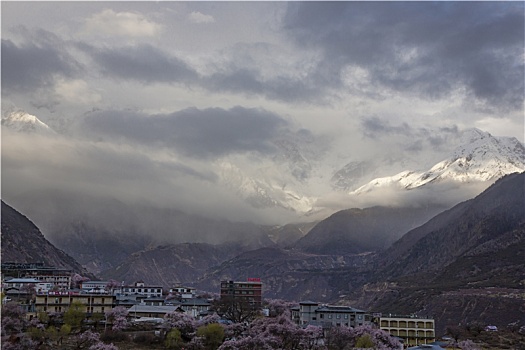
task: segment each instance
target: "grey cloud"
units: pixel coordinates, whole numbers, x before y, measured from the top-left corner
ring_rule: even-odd
[[[370,117],[366,118],[361,118],[361,128],[364,135],[371,138],[375,138],[384,134],[393,134],[402,135],[406,136],[412,134],[413,130],[408,124],[404,123],[398,126],[393,126],[387,121],[383,120],[378,117]]]
[[[355,65],[367,69],[372,84],[399,92],[406,92],[432,99],[446,97],[456,88],[464,87],[478,100],[501,107],[521,108],[524,88],[523,78],[524,18],[523,3],[447,2],[443,3],[419,2],[293,2],[288,4],[288,11],[282,27],[299,45],[323,50],[325,59],[318,68],[319,74],[326,77],[325,85],[335,87],[341,86],[341,79],[335,74],[348,65]]]
[[[360,128],[362,135],[366,138],[373,140],[381,140],[382,143],[391,145],[396,150],[412,153],[420,153],[424,152],[427,154],[432,150],[439,150],[452,144],[456,144],[460,137],[461,133],[456,125],[441,128],[433,129],[422,127],[414,127],[406,123],[397,124],[393,123],[385,117],[372,116],[360,119]],[[386,149],[382,151],[389,153]]]
[[[234,69],[228,72],[215,73],[208,77],[203,78],[202,85],[210,90],[219,91],[225,91],[250,95],[262,95],[274,100],[289,102],[300,102],[316,100],[322,102],[325,96],[321,90],[312,87],[308,80],[301,81],[287,77],[279,77],[268,79],[262,79],[259,72],[254,69],[249,69],[241,68],[239,69]]]
[[[32,42],[18,45],[10,40],[2,39],[1,46],[1,70],[2,94],[7,95],[14,91],[29,92],[51,85],[56,74],[67,76],[72,76],[78,67],[68,54],[46,43],[40,44]]]
[[[105,138],[126,139],[132,142],[138,142],[146,145],[167,147],[188,156],[200,158],[212,158],[231,153],[254,151],[264,153],[273,152],[273,147],[270,141],[289,125],[285,120],[275,114],[262,109],[235,107],[228,110],[217,108],[202,109],[190,108],[170,114],[149,116],[144,114],[128,111],[112,111],[96,112],[88,115],[84,118],[83,125],[97,136],[101,136]]]
[[[323,99],[323,91],[318,89],[313,79],[297,79],[285,76],[279,76],[268,78],[263,78],[255,59],[249,49],[240,45],[235,46],[243,53],[238,53],[239,57],[235,55],[230,60],[226,69],[219,69],[207,76],[200,76],[190,65],[179,58],[149,45],[129,46],[117,48],[99,48],[83,43],[78,43],[77,46],[94,60],[103,74],[110,77],[128,80],[134,80],[144,83],[154,83],[159,82],[171,84],[176,83],[184,83],[190,86],[197,86],[213,92],[219,92],[223,91],[248,95],[262,95],[274,100],[287,101],[307,101]],[[266,51],[270,50],[265,44],[259,43],[255,49],[260,49],[261,45]]]
[[[127,80],[135,80],[145,83],[153,83],[157,82],[172,83],[178,83],[191,82],[198,79],[198,74],[186,63],[177,57],[172,56],[150,45],[144,44],[133,46],[128,46],[117,48],[99,48],[80,43],[76,45],[89,55],[98,65],[103,74],[107,76]]]

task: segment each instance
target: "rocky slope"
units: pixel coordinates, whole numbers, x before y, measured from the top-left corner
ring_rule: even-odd
[[[108,279],[114,279],[131,283],[141,280],[149,284],[156,285],[160,285],[167,289],[179,284],[188,285],[194,284],[195,280],[209,269],[219,265],[224,261],[231,259],[242,252],[246,248],[238,244],[233,244],[213,245],[202,243],[184,243],[180,244],[156,246],[156,247],[134,253],[118,265],[113,268],[101,272],[101,277]]]
[[[41,262],[48,266],[53,266],[62,267],[70,269],[74,272],[86,275],[87,271],[77,262],[70,256],[55,247],[44,237],[40,231],[29,219],[7,204],[1,201],[1,252],[2,262],[15,262],[24,263]]]
[[[396,313],[403,312],[430,314],[437,318],[437,331],[442,333],[448,324],[479,322],[504,326],[513,322],[523,325],[525,321],[525,300],[522,291],[525,284],[525,173],[507,175],[475,198],[460,204],[434,218],[424,225],[407,233],[389,249],[378,256],[368,283],[346,300],[372,310]]]
[[[209,269],[197,281],[196,286],[203,290],[220,291],[220,280],[245,280],[250,277],[260,277],[264,284],[263,291],[265,298],[281,298],[291,300],[314,300],[325,301],[338,299],[342,290],[347,290],[352,283],[357,284],[364,281],[364,275],[358,273],[359,269],[370,261],[371,254],[325,255],[310,254],[292,250],[285,250],[278,248],[263,248],[243,253],[219,265]],[[350,271],[351,281],[340,277],[347,276]]]
[[[507,244],[515,242],[513,237],[516,233],[519,239],[525,224],[525,173],[508,175],[473,199],[458,205],[443,214],[439,215],[428,223],[406,234],[388,250],[382,254],[379,263],[383,265],[382,272],[383,276],[394,276],[433,271],[445,267],[453,262],[459,257],[487,249],[494,251],[505,248]]]

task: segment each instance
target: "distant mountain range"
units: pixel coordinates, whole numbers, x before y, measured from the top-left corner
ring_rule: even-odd
[[[442,212],[421,225],[403,234],[398,232],[400,238],[386,249],[370,242],[381,239],[383,225],[376,225],[379,219],[387,221],[401,211],[380,207],[361,210],[347,210],[319,222],[302,238],[284,248],[268,238],[276,236],[276,228],[266,227],[267,241],[259,240],[258,247],[233,243],[214,245],[203,243],[185,243],[154,246],[132,253],[118,265],[101,272],[100,277],[132,282],[140,278],[151,284],[158,284],[169,287],[179,283],[192,285],[206,291],[217,292],[220,280],[243,280],[249,277],[260,277],[264,284],[264,297],[349,304],[358,308],[386,313],[415,313],[434,316],[438,334],[442,334],[448,324],[479,322],[503,326],[512,323],[522,325],[525,321],[523,287],[525,280],[525,173],[516,173],[503,177],[478,196]],[[7,205],[2,205],[2,255],[14,259],[13,252],[24,252],[20,259],[43,259],[57,254],[55,249],[35,249],[34,238],[43,239],[37,228]],[[304,226],[288,227],[287,232],[300,232]],[[343,241],[348,250],[331,249]],[[64,264],[57,258],[49,259],[50,264]],[[362,235],[348,230],[357,225]],[[321,244],[321,238],[326,243],[333,242],[332,247]],[[363,235],[371,241],[364,245]],[[79,266],[70,261],[68,266]],[[306,246],[307,239],[314,239]]]

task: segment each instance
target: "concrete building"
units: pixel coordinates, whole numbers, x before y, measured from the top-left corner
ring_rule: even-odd
[[[221,281],[221,289],[220,296],[221,300],[229,299],[244,302],[251,304],[255,308],[260,309],[262,305],[262,283],[259,278],[249,278],[247,282]]]
[[[190,299],[195,298],[196,294],[196,289],[191,287],[177,286],[179,287],[171,288],[168,292],[174,296],[179,297],[183,299]]]
[[[127,315],[135,319],[143,317],[152,318],[163,318],[167,314],[171,313],[177,310],[184,312],[179,306],[173,305],[160,305],[162,306],[154,305],[146,305],[138,304],[130,307]]]
[[[107,281],[87,281],[85,282],[81,282],[80,285],[80,289],[84,292],[88,293],[103,294],[108,294],[108,291],[106,291],[106,287],[108,283]]]
[[[435,341],[435,323],[433,318],[422,318],[415,316],[408,316],[388,315],[388,317],[378,314],[371,320],[379,326],[380,329],[388,332],[393,336],[401,338],[406,346],[415,346],[423,344],[429,344]]]
[[[50,283],[46,282],[42,282],[39,280],[32,278],[13,278],[8,280],[7,280],[2,283],[2,287],[3,291],[7,294],[27,291],[29,287],[33,287],[35,293],[38,292],[47,292],[54,286]]]
[[[51,292],[36,295],[35,304],[35,312],[65,312],[73,303],[77,302],[83,305],[87,314],[98,313],[104,313],[112,309],[115,302],[115,296],[104,294],[88,294],[77,292]]]
[[[162,297],[163,291],[162,286],[151,286],[145,285],[144,281],[138,281],[132,286],[124,286],[120,287],[120,295],[143,295],[147,297]]]
[[[21,263],[11,263],[7,262],[2,264],[2,277],[5,278],[9,276],[17,278],[32,278],[44,283],[51,283],[53,287],[61,289],[69,289],[71,286],[71,280],[72,270],[59,267],[53,267],[45,266],[40,263],[25,264]]]
[[[299,302],[299,306],[291,309],[293,321],[300,326],[313,325],[321,326],[325,328],[333,326],[339,326],[356,327],[364,324],[365,320],[365,311],[360,310],[347,306],[321,305],[318,303],[310,301]]]

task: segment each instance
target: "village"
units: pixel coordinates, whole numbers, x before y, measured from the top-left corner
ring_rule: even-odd
[[[125,323],[130,328],[148,330],[159,336],[162,325],[170,315],[178,314],[190,317],[197,322],[213,318],[224,325],[233,324],[247,324],[258,317],[268,317],[275,316],[275,304],[282,309],[284,304],[289,318],[297,327],[304,329],[316,327],[324,332],[333,328],[346,328],[367,327],[383,331],[388,334],[399,344],[399,348],[443,348],[454,340],[450,337],[436,338],[434,318],[414,315],[396,315],[365,311],[345,305],[329,305],[312,301],[301,301],[295,304],[272,300],[263,300],[264,284],[259,278],[248,278],[244,281],[221,281],[219,293],[201,292],[192,287],[177,285],[167,290],[158,285],[150,285],[140,280],[129,286],[114,280],[102,281],[90,280],[63,268],[44,266],[38,263],[30,264],[2,263],[2,305],[17,304],[21,309],[27,320],[40,318],[44,315],[55,317],[75,307],[84,315],[83,322],[87,324],[114,328],[116,313],[125,313]],[[496,327],[490,326],[486,330],[497,331]]]

